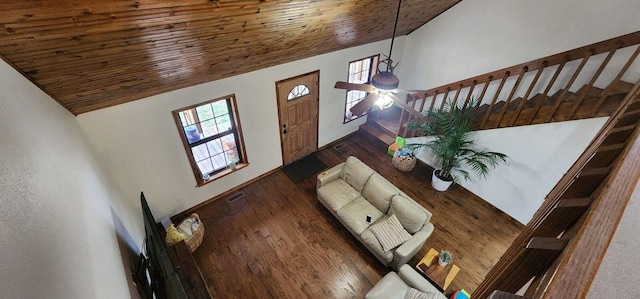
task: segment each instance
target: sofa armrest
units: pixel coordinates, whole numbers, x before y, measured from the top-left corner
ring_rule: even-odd
[[[394,269],[398,269],[401,266],[406,263],[421,250],[427,239],[432,233],[434,229],[433,223],[427,222],[421,229],[421,230],[413,234],[412,238],[408,240],[398,247],[394,252],[394,258],[391,265]]]
[[[345,164],[344,162],[342,163],[337,165],[323,172],[317,176],[317,181],[316,190],[329,182],[330,182],[339,178],[342,170]]]
[[[407,264],[403,264],[400,268],[398,272],[398,276],[408,285],[423,292],[427,292],[436,293],[436,298],[442,298],[446,299],[446,297],[434,286],[421,275],[417,271]]]

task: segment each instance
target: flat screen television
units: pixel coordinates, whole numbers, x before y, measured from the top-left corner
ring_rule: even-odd
[[[143,275],[145,277],[147,292],[143,291],[145,298],[170,299],[178,299],[187,298],[185,290],[171,260],[166,246],[154,217],[150,209],[143,192],[142,191],[140,196],[145,230],[144,251],[143,249],[144,257],[141,269],[135,272],[143,271]],[[137,277],[141,276],[137,273]]]

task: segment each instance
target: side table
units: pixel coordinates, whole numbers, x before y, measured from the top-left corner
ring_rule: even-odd
[[[426,255],[420,260],[416,266],[416,269],[428,280],[442,292],[444,292],[461,269],[453,263],[448,264],[447,266],[443,267],[438,264],[438,253],[434,248],[430,248]]]

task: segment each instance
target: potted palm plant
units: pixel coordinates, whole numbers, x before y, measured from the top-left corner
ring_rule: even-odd
[[[409,144],[408,147],[414,150],[425,147],[430,149],[432,154],[440,159],[440,169],[433,170],[432,179],[432,186],[439,191],[446,191],[452,183],[471,179],[471,174],[467,169],[471,170],[476,176],[485,178],[487,174],[501,163],[506,161],[507,155],[500,153],[478,149],[471,135],[472,128],[478,119],[477,109],[478,105],[473,98],[468,105],[461,107],[454,105],[449,101],[443,110],[431,109],[425,112],[426,121],[419,123],[414,122],[409,124],[410,128],[418,129],[426,136],[432,136],[430,140],[422,144]]]

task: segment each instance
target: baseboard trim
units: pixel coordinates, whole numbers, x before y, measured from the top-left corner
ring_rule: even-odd
[[[170,217],[173,223],[178,223],[182,220],[190,215],[199,209],[222,198],[225,198],[237,192],[241,189],[265,177],[275,173],[281,170],[285,165],[280,165],[282,166],[277,167],[243,183],[226,191],[215,196],[196,205],[181,212],[175,215]],[[355,131],[351,133],[327,144],[318,149],[316,152],[320,151],[339,143],[357,133],[359,131]]]
[[[198,209],[209,204],[214,202],[219,199],[227,197],[237,192],[241,189],[257,181],[278,171],[282,169],[283,166],[279,166],[258,176],[243,183],[224,192],[217,195],[194,206],[171,217],[172,222],[177,223],[179,222],[193,213]]]

